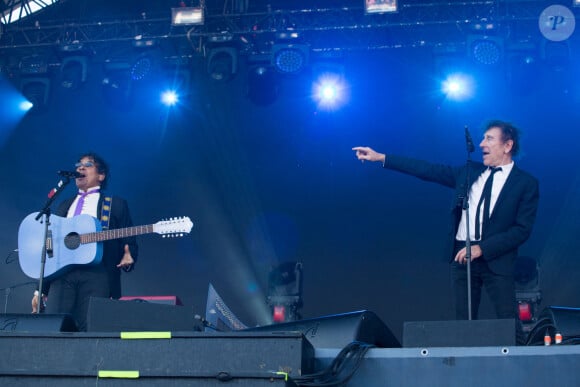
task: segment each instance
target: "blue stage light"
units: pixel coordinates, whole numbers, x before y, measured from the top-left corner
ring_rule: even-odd
[[[141,56],[132,64],[130,72],[132,80],[137,81],[143,80],[147,76],[149,75],[151,71],[153,66],[152,59],[148,56]]]
[[[286,74],[296,74],[303,70],[306,65],[307,65],[309,57],[309,48],[307,45],[299,44],[275,44],[272,49],[272,65],[280,72]]]
[[[29,110],[34,106],[30,101],[26,100],[25,100],[21,102],[20,101],[19,106],[20,110],[25,112]]]
[[[470,76],[463,74],[452,74],[445,79],[442,84],[442,91],[449,99],[459,101],[468,99],[473,96],[474,90],[474,85],[473,80]]]
[[[341,76],[332,74],[323,74],[314,85],[314,91],[313,96],[319,107],[329,110],[334,110],[342,106],[346,100],[346,88],[344,79]]]
[[[161,98],[162,103],[168,106],[173,106],[175,105],[179,102],[179,98],[176,92],[171,90],[169,90],[162,93]]]

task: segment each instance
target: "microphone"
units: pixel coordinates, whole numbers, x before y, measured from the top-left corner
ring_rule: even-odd
[[[75,171],[64,171],[60,170],[56,172],[58,173],[57,174],[63,177],[74,178],[79,178],[84,177],[86,176]]]
[[[465,132],[466,142],[467,152],[470,153],[474,152],[475,148],[475,147],[470,134],[469,131],[467,124],[465,127]]]

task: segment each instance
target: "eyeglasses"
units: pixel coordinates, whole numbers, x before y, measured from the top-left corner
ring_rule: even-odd
[[[90,161],[86,161],[88,162],[78,162],[75,164],[75,168],[83,167],[87,168],[95,166],[95,163]]]

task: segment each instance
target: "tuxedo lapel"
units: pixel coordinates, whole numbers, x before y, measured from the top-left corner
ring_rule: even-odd
[[[513,192],[514,186],[518,184],[520,172],[518,168],[514,165],[511,172],[508,177],[501,191],[495,204],[494,209],[490,217],[493,218],[493,214],[498,210],[501,211],[502,204],[506,199],[506,192]]]

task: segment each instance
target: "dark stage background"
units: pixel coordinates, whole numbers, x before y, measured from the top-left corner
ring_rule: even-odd
[[[171,216],[190,216],[195,225],[189,236],[166,240],[154,234],[139,237],[141,252],[135,272],[123,276],[124,295],[175,295],[198,313],[204,314],[208,286],[211,282],[234,313],[247,325],[268,324],[271,318],[265,302],[268,271],[274,266],[285,261],[302,261],[304,268],[303,317],[308,318],[363,309],[374,311],[400,338],[403,321],[452,319],[449,267],[442,255],[452,190],[381,169],[380,164],[358,162],[350,148],[365,144],[383,152],[403,154],[445,163],[465,163],[464,125],[469,125],[477,145],[485,121],[495,118],[511,121],[525,131],[518,165],[538,177],[541,189],[540,207],[534,232],[520,254],[537,258],[541,265],[542,305],[580,306],[580,265],[576,245],[579,229],[580,159],[578,126],[580,110],[578,32],[570,38],[570,66],[560,70],[544,65],[526,79],[527,89],[518,88],[506,78],[504,68],[482,71],[476,96],[468,102],[451,102],[440,96],[432,50],[427,47],[348,51],[341,60],[348,85],[348,102],[335,112],[318,109],[309,96],[310,80],[306,75],[281,79],[278,99],[267,106],[255,104],[247,98],[246,64],[241,60],[235,78],[224,84],[209,80],[202,66],[192,71],[190,98],[169,110],[144,86],[138,90],[131,110],[110,107],[101,93],[102,65],[91,62],[86,85],[74,91],[53,87],[47,110],[13,119],[5,104],[0,119],[0,252],[4,258],[0,270],[2,310],[11,313],[28,312],[34,283],[21,273],[16,252],[18,227],[24,216],[41,208],[50,189],[59,181],[55,171],[72,168],[79,155],[88,150],[101,154],[111,165],[109,191],[128,199],[135,225],[149,224]],[[11,99],[18,91],[4,74],[0,88],[1,101]],[[484,300],[482,318],[493,316],[488,303]],[[75,194],[71,185],[63,196]],[[478,148],[473,159],[482,158]]]

